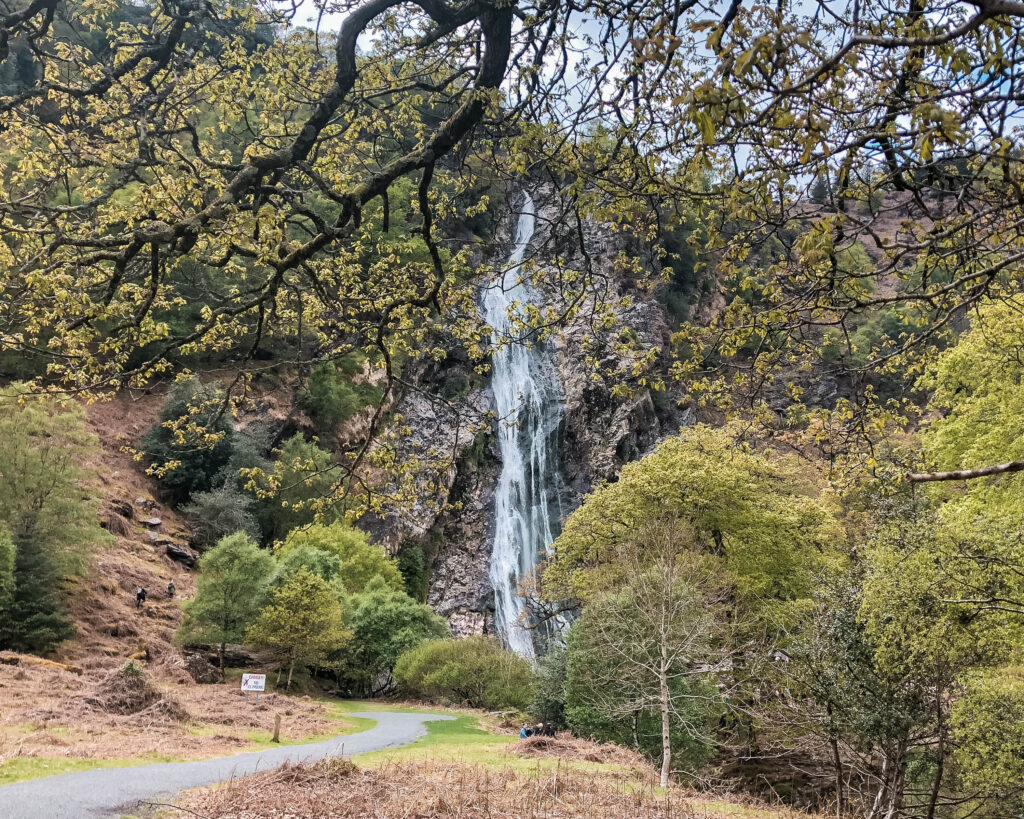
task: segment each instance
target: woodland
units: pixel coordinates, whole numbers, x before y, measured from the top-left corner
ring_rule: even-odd
[[[394,695],[516,714],[637,751],[657,766],[659,786],[771,790],[782,802],[839,817],[938,819],[1024,818],[1024,110],[1024,5],[1013,0],[858,0],[746,3],[741,0],[0,0],[0,649],[55,657],[76,634],[69,579],[89,577],[95,555],[119,533],[96,486],[99,445],[90,420],[124,396],[159,396],[158,418],[120,447],[189,525],[197,569],[174,644],[210,647],[222,675],[239,644],[265,652],[282,688],[313,679],[351,696]],[[556,349],[586,376],[585,408],[644,406],[672,429],[599,476],[568,485],[552,543],[516,580],[537,656],[519,656],[485,615],[471,635],[437,607],[444,533],[389,540],[389,521],[464,514],[452,475],[487,475],[503,419],[486,397],[502,348]],[[544,192],[537,219],[546,232],[520,265],[505,262],[528,192]],[[483,321],[480,292],[517,286],[540,297],[509,299],[507,337]],[[629,317],[639,304],[655,304],[666,331],[656,338]],[[410,409],[456,419],[460,450]]]

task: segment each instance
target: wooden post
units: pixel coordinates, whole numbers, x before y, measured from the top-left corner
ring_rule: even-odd
[[[281,715],[279,713],[275,715],[275,723],[272,741],[276,743],[280,742]]]

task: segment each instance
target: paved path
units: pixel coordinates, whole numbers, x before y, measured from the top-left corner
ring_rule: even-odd
[[[125,768],[101,769],[64,774],[0,787],[0,816],[4,819],[97,819],[101,817],[117,817],[130,812],[141,801],[166,801],[178,791],[213,784],[276,767],[287,761],[310,761],[337,755],[347,756],[409,744],[426,733],[425,722],[435,720],[450,720],[454,717],[443,715],[385,712],[360,712],[357,716],[375,719],[377,726],[363,732],[339,737],[313,744],[278,747],[258,752],[191,762],[151,764]]]

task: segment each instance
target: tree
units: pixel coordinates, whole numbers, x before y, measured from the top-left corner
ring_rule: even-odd
[[[734,429],[696,425],[663,442],[651,455],[625,466],[616,482],[599,487],[568,517],[544,572],[543,582],[548,598],[586,600],[629,579],[627,567],[616,562],[616,547],[634,541],[637,532],[657,521],[676,521],[693,535],[692,550],[719,563],[723,578],[734,586],[738,600],[779,623],[799,613],[809,599],[816,569],[835,557],[831,547],[842,541],[842,533],[826,506],[817,499],[818,489],[800,474],[794,461],[768,453],[761,454],[738,441]]]
[[[371,544],[364,533],[342,523],[335,523],[328,526],[314,525],[292,531],[280,548],[279,553],[284,558],[293,550],[308,547],[339,557],[338,578],[342,588],[349,593],[357,593],[363,590],[373,578],[380,577],[388,588],[398,591],[404,591],[404,582],[396,562],[381,547]]]
[[[224,395],[217,389],[193,379],[176,384],[168,395],[161,410],[160,421],[147,432],[142,441],[143,450],[151,464],[151,469],[168,489],[173,503],[185,502],[193,493],[202,493],[211,491],[232,454],[234,429],[230,416],[225,414]]]
[[[394,669],[394,676],[401,690],[413,696],[440,701],[461,702],[471,707],[493,710],[527,709],[533,698],[533,676],[529,661],[502,648],[496,640],[483,634],[462,639],[429,641],[401,655]]]
[[[79,405],[24,395],[22,385],[13,385],[0,392],[0,494],[0,529],[10,536],[12,550],[5,549],[5,564],[13,563],[13,587],[0,630],[0,647],[44,653],[74,632],[64,612],[64,580],[82,570],[87,549],[104,541],[105,537],[96,520],[97,504],[87,488],[89,473],[84,467],[96,448],[95,438],[86,431],[84,412]]]
[[[200,558],[196,593],[195,597],[184,605],[184,618],[175,639],[183,643],[207,643],[217,644],[222,674],[225,668],[225,648],[227,643],[240,642],[247,628],[261,609],[274,560],[267,551],[260,549],[245,533],[237,533],[224,538]]]
[[[341,559],[338,555],[318,549],[306,543],[279,554],[270,582],[271,586],[275,588],[284,584],[301,570],[305,569],[335,586],[341,570]]]
[[[706,741],[709,701],[714,701],[712,677],[724,657],[720,606],[726,597],[714,573],[714,565],[694,554],[692,533],[675,521],[657,521],[646,525],[635,532],[632,542],[615,549],[613,560],[627,578],[618,590],[604,592],[588,604],[574,627],[569,653],[568,704],[571,725],[576,709],[592,709],[609,721],[624,723],[637,720],[644,715],[656,715],[660,726],[661,787],[668,787],[672,769],[674,728],[681,728],[693,745]]]
[[[5,618],[10,616],[9,608],[12,602],[16,586],[15,574],[16,564],[16,547],[10,533],[5,529],[0,529],[0,614]]]
[[[428,640],[436,640],[451,637],[449,625],[427,606],[415,601],[403,591],[399,591],[390,586],[378,575],[369,581],[365,588],[345,601],[346,615],[345,620],[353,634],[347,665],[349,676],[361,691],[374,696],[391,687],[393,670],[400,656]]]
[[[975,673],[966,680],[966,693],[952,705],[951,719],[953,732],[960,742],[954,752],[960,792],[983,795],[989,801],[981,805],[980,815],[996,817],[1024,809],[1024,758],[1019,751],[1024,745],[1024,672],[1018,665],[1001,669]]]
[[[535,670],[536,686],[535,702],[531,707],[531,712],[542,722],[561,728],[567,726],[566,713],[567,697],[566,692],[567,670],[567,652],[564,643],[552,641],[547,650],[538,660]]]
[[[283,585],[272,592],[270,602],[261,611],[246,633],[246,641],[252,644],[269,647],[279,653],[288,669],[286,688],[290,689],[295,665],[299,662],[314,664],[326,661],[330,654],[340,651],[351,639],[351,632],[343,627],[341,606],[326,581],[304,568]]]
[[[260,527],[253,511],[253,498],[241,492],[232,483],[227,483],[222,486],[206,492],[193,493],[190,503],[182,507],[182,512],[189,518],[198,543],[203,546],[208,546],[235,532],[241,532],[254,539],[260,537]]]
[[[340,477],[340,472],[333,462],[331,453],[319,447],[315,442],[307,441],[300,432],[285,442],[271,471],[263,470],[250,476],[262,501],[262,518],[271,540],[282,540],[294,529],[308,526],[321,518],[329,522],[337,517],[340,510],[328,502]]]

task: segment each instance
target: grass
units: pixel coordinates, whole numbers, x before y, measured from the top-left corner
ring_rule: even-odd
[[[92,759],[57,757],[16,757],[0,764],[0,786],[22,781],[68,773],[103,768],[120,768],[164,762],[175,762],[184,760],[169,756],[151,755],[146,757],[126,759]]]
[[[604,774],[623,773],[622,765],[577,760],[569,761],[556,758],[523,758],[508,753],[509,746],[517,740],[514,736],[492,733],[480,727],[478,717],[471,715],[459,715],[453,720],[426,723],[427,734],[410,745],[395,749],[388,749],[354,756],[353,761],[362,766],[376,767],[386,762],[402,763],[427,761],[467,763],[528,773],[542,772],[562,768],[571,768],[578,771]]]
[[[273,743],[272,738],[272,731],[257,730],[246,733],[246,738],[249,742],[259,746],[272,747],[276,745],[286,746],[317,743],[334,737],[355,734],[372,728],[377,724],[375,720],[369,718],[349,716],[343,712],[339,714],[334,713],[335,709],[329,706],[328,710],[330,719],[344,720],[347,724],[338,726],[329,732],[292,738],[282,737],[280,743]]]
[[[319,701],[328,706],[328,710],[336,709],[336,713],[345,714],[367,712],[429,713],[437,713],[456,714],[454,710],[438,707],[416,706],[405,703],[395,703],[386,701],[364,700],[345,700],[323,699]]]

